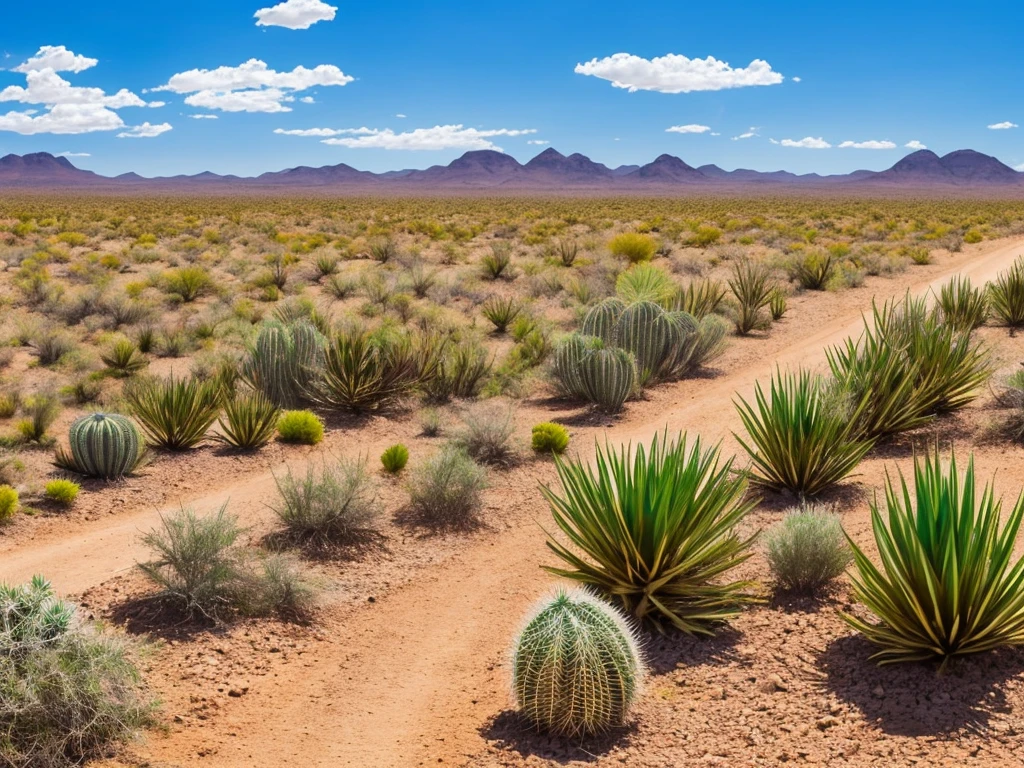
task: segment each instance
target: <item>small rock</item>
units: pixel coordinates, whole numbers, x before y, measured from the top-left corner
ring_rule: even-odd
[[[826,730],[839,724],[838,719],[833,716],[828,716],[818,719],[816,722],[817,727],[821,730]]]

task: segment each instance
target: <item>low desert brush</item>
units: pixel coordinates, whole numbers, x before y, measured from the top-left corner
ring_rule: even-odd
[[[819,592],[844,573],[854,559],[846,539],[838,516],[829,510],[810,507],[792,511],[785,516],[782,521],[768,530],[765,535],[765,550],[770,569],[780,589],[784,591],[813,595]]]

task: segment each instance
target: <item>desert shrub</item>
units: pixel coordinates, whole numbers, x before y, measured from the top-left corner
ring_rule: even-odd
[[[780,589],[790,592],[816,594],[844,573],[853,558],[837,515],[829,511],[810,507],[789,512],[780,523],[769,529],[765,535],[765,549],[769,567]]]
[[[670,302],[677,293],[677,285],[667,273],[652,264],[644,262],[635,264],[620,274],[616,281],[616,292],[619,298],[628,304],[640,302],[651,302],[662,305]]]
[[[492,244],[490,253],[483,256],[480,263],[482,275],[487,279],[495,280],[504,277],[513,277],[513,270],[511,265],[512,259],[512,245],[506,242]]]
[[[274,403],[260,392],[243,392],[225,400],[222,414],[219,420],[220,433],[215,438],[239,450],[251,450],[260,448],[270,441],[278,427],[281,411]]]
[[[557,242],[555,249],[558,258],[561,264],[566,267],[570,267],[574,264],[579,252],[579,244],[574,240],[570,240],[562,239]]]
[[[580,737],[595,735],[623,724],[640,690],[644,672],[635,635],[619,612],[586,591],[578,588],[570,590],[560,589],[553,596],[542,601],[531,611],[513,644],[512,687],[517,706],[526,718],[539,728],[561,736]]]
[[[0,418],[9,418],[15,414],[21,402],[21,396],[19,391],[15,389],[9,389],[4,391],[0,391]]]
[[[763,310],[770,304],[772,288],[770,281],[770,271],[765,265],[743,259],[734,266],[733,276],[728,282],[730,288],[739,305],[735,321],[737,332],[741,335],[746,335],[752,330],[763,328],[767,323]]]
[[[632,232],[616,235],[609,243],[609,250],[613,256],[626,259],[633,264],[651,260],[657,251],[658,245],[656,240],[648,235]]]
[[[155,597],[190,617],[219,621],[237,616],[258,616],[275,614],[301,614],[309,608],[310,593],[297,571],[282,559],[248,550],[239,541],[243,531],[235,517],[227,513],[225,504],[215,513],[201,517],[185,507],[176,513],[161,517],[161,525],[143,536],[143,542],[151,551],[154,559],[138,565],[143,574],[161,590]]]
[[[699,319],[709,316],[717,310],[725,296],[726,289],[719,281],[710,279],[691,281],[686,287],[677,292],[675,304],[675,308]]]
[[[0,485],[0,523],[7,522],[14,516],[18,509],[19,503],[19,495],[15,488],[8,485]]]
[[[274,476],[281,499],[273,508],[285,530],[285,536],[295,543],[316,548],[328,548],[358,543],[377,527],[379,516],[373,485],[363,462],[345,461],[329,464],[325,461],[320,467],[309,464],[304,475],[295,475],[290,468],[282,477]]]
[[[386,263],[399,255],[397,244],[391,237],[384,237],[375,239],[369,243],[369,253],[372,259],[381,263]]]
[[[699,247],[704,248],[708,247],[718,242],[722,236],[722,231],[716,227],[703,225],[696,228],[689,239],[689,244]]]
[[[744,499],[746,480],[732,473],[732,460],[720,464],[718,447],[705,450],[699,438],[689,446],[685,434],[670,441],[667,433],[655,436],[649,448],[597,446],[595,462],[555,460],[563,492],[561,497],[545,485],[541,488],[551,507],[554,521],[571,545],[550,537],[548,546],[566,565],[547,569],[552,573],[592,587],[608,595],[629,614],[640,620],[667,622],[688,633],[711,633],[710,622],[728,620],[752,599],[747,581],[727,581],[721,577],[749,557],[751,540],[738,536],[736,529],[755,502]]]
[[[787,308],[787,298],[785,292],[778,288],[774,288],[771,293],[769,300],[769,309],[773,321],[778,321],[785,315]]]
[[[532,449],[537,452],[544,453],[562,454],[568,446],[570,439],[569,433],[562,425],[545,421],[532,427],[531,440]]]
[[[850,413],[821,378],[806,371],[784,374],[779,371],[772,377],[770,394],[767,398],[759,382],[755,389],[755,406],[741,397],[736,405],[750,442],[737,438],[752,459],[751,479],[755,484],[775,490],[788,490],[802,497],[812,497],[829,488],[852,472],[874,444],[871,439],[858,439],[855,426],[859,413]]]
[[[386,472],[396,474],[404,469],[408,462],[409,456],[408,448],[402,444],[396,444],[387,448],[380,457],[382,465]]]
[[[57,598],[48,582],[37,576],[30,583],[16,586],[0,585],[0,760],[4,765],[31,768],[69,768],[92,758],[104,759],[116,744],[130,740],[140,728],[151,725],[155,704],[145,692],[140,673],[132,658],[136,649],[127,641],[104,634],[76,618],[76,607]]]
[[[446,402],[454,398],[473,398],[479,394],[493,367],[493,359],[484,347],[473,343],[448,344],[439,357],[435,373],[422,382],[422,389],[427,399],[433,402]]]
[[[184,303],[189,303],[210,292],[214,284],[213,279],[204,267],[192,265],[170,270],[164,274],[163,283],[166,292],[181,299]]]
[[[1012,267],[1008,270],[999,274],[994,282],[988,285],[988,290],[991,309],[993,313],[1003,324],[1012,328],[1017,328],[1024,325],[1024,258],[1018,258]]]
[[[410,511],[417,522],[428,527],[439,529],[454,529],[471,527],[476,522],[482,503],[482,494],[487,482],[486,470],[480,466],[459,446],[450,443],[439,452],[414,468],[408,483],[408,490],[410,497]]]
[[[75,351],[78,347],[77,343],[69,333],[60,330],[44,329],[33,338],[31,345],[38,359],[40,365],[46,366],[58,363],[66,356]]]
[[[522,306],[513,296],[503,297],[492,296],[481,306],[481,312],[487,320],[491,322],[497,333],[501,334],[505,333],[508,327],[522,312]]]
[[[328,252],[322,251],[316,254],[313,263],[318,279],[320,279],[334,275],[338,272],[340,258]]]
[[[100,355],[101,359],[107,367],[115,376],[124,377],[129,376],[143,369],[148,365],[148,361],[133,342],[123,338],[118,340],[107,350]]]
[[[30,442],[43,443],[48,439],[48,431],[59,415],[62,409],[59,399],[55,395],[48,393],[38,393],[26,399],[22,405],[22,414],[24,418],[18,421],[17,429],[23,439]]]
[[[512,406],[494,401],[487,401],[475,404],[468,408],[463,417],[464,426],[458,436],[457,441],[470,457],[485,464],[498,465],[507,465],[514,460],[514,451],[511,440],[515,425],[515,411]]]
[[[974,287],[968,277],[956,276],[941,287],[938,297],[938,303],[941,308],[944,320],[960,331],[970,331],[985,324],[989,311],[989,296],[984,289]]]
[[[56,479],[46,483],[44,490],[44,494],[47,499],[63,506],[69,506],[75,502],[80,489],[80,485],[70,480],[64,479]]]
[[[443,418],[441,412],[436,408],[425,408],[422,412],[420,418],[421,435],[428,437],[435,437],[441,433],[443,426]]]
[[[306,399],[324,363],[326,339],[308,319],[299,319],[288,324],[276,320],[266,321],[261,327],[256,339],[242,365],[240,377],[263,394],[275,405],[282,408],[298,406]]]
[[[207,432],[217,418],[221,408],[223,397],[222,390],[216,381],[200,381],[196,378],[182,379],[175,378],[173,374],[165,379],[141,379],[129,382],[124,391],[125,399],[151,445],[169,450],[183,450],[195,447],[204,440]]]
[[[965,233],[963,237],[963,242],[970,244],[980,243],[984,238],[981,232],[972,228]]]
[[[118,479],[132,472],[144,457],[145,447],[143,436],[132,420],[117,414],[94,413],[79,417],[73,422],[69,431],[70,454],[58,446],[55,462],[58,467],[87,476],[108,479]]]
[[[883,663],[940,659],[944,667],[953,656],[1024,643],[1024,591],[1019,587],[1024,576],[1024,557],[1012,563],[1015,540],[1024,517],[1024,495],[1018,499],[1005,524],[1001,526],[1001,500],[997,500],[989,483],[977,501],[973,457],[962,477],[952,455],[947,472],[943,470],[938,445],[934,455],[915,460],[913,497],[903,476],[898,487],[887,478],[884,510],[877,502],[871,504],[872,525],[883,566],[880,570],[852,540],[857,573],[852,576],[854,597],[878,618],[878,622],[842,613],[848,623],[881,648],[873,657]]]
[[[331,275],[324,283],[325,290],[332,295],[335,299],[342,300],[346,299],[354,294],[358,286],[353,280],[337,275]]]
[[[323,422],[313,412],[306,410],[284,411],[277,422],[277,429],[279,437],[284,442],[314,445],[322,440],[324,432]]]
[[[835,263],[832,255],[827,252],[815,250],[803,253],[799,253],[794,257],[790,267],[790,275],[802,288],[812,290],[824,290],[832,275]]]

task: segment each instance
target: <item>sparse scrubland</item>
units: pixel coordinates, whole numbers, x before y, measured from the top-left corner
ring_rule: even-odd
[[[1021,557],[1024,345],[1024,203],[979,200],[705,199],[137,199],[24,196],[0,200],[0,584],[0,727],[0,762],[55,767],[115,753],[128,765],[187,762],[200,753],[229,765],[274,765],[291,758],[321,765],[364,747],[381,766],[460,761],[472,766],[544,766],[590,760],[634,765],[951,763],[982,752],[992,766],[1024,761],[1021,733],[1007,712],[1024,706],[1024,567]],[[337,733],[342,753],[318,752],[308,729]],[[427,670],[418,695],[404,686],[418,664]],[[253,754],[231,751],[237,728]],[[987,484],[998,468],[1005,505]],[[154,723],[168,733],[137,740]]]

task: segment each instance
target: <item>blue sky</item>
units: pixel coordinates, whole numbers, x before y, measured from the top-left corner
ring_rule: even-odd
[[[133,170],[148,176],[212,171],[247,175],[294,166],[344,163],[374,171],[444,164],[469,149],[495,146],[524,161],[545,147],[585,154],[605,164],[643,163],[666,151],[694,164],[830,173],[886,168],[919,144],[942,153],[969,146],[1017,167],[1024,159],[1024,89],[1018,6],[1008,3],[864,2],[844,5],[816,3],[540,2],[349,3],[344,0],[219,0],[8,3],[0,43],[0,153],[66,152],[77,165],[108,175]]]

